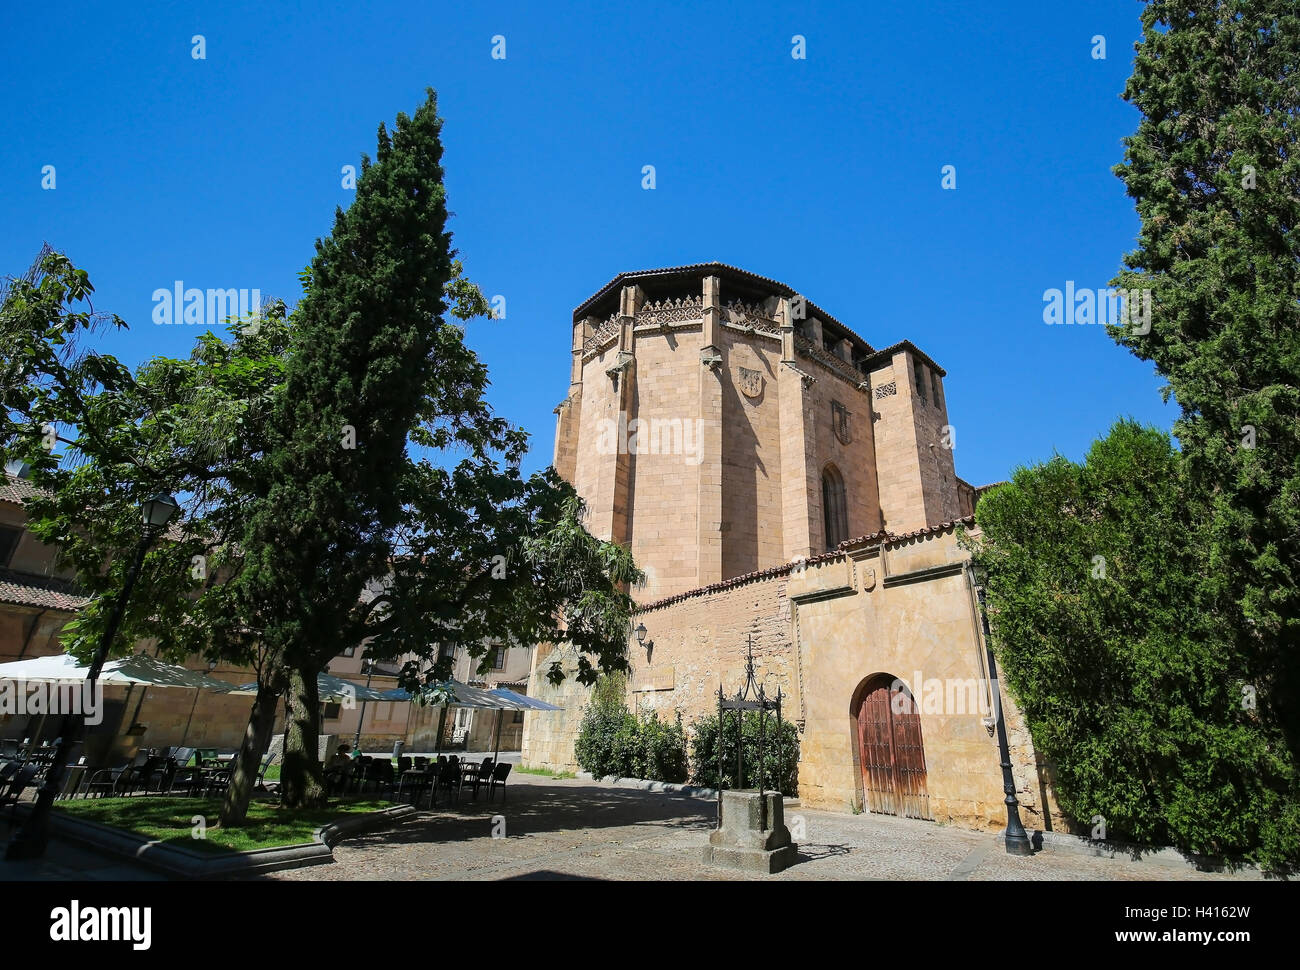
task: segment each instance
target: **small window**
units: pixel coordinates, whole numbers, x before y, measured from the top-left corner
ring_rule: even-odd
[[[923,402],[927,402],[927,397],[924,376],[924,365],[918,360],[914,360],[914,383],[918,397]]]
[[[939,380],[936,372],[931,371],[930,375],[931,381],[932,398],[936,407],[940,406]]]
[[[523,722],[524,716],[524,711],[514,711],[513,714],[512,723],[519,724]]]
[[[327,702],[323,704],[322,713],[323,720],[332,720],[340,717],[341,709],[341,702]]]
[[[502,644],[493,648],[492,668],[499,670],[504,668],[505,662],[506,648]]]
[[[22,535],[23,530],[6,526],[0,526],[0,567],[8,567]]]
[[[448,658],[455,658],[457,650],[457,645],[454,641],[441,644],[440,651],[440,656]]]
[[[832,551],[843,541],[848,538],[848,531],[844,483],[842,477],[834,465],[828,465],[822,475],[823,504],[826,547],[827,551]]]

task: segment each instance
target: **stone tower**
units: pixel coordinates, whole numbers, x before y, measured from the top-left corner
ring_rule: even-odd
[[[559,406],[554,465],[588,503],[592,533],[628,545],[648,578],[635,597],[643,603],[824,552],[846,539],[886,531],[899,534],[971,513],[975,491],[955,475],[942,368],[907,340],[879,350],[787,285],[724,264],[710,263],[620,274],[578,307],[573,316],[569,394]]]

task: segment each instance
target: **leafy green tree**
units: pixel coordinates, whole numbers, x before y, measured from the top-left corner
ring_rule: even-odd
[[[487,303],[453,260],[441,166],[440,120],[433,91],[411,118],[400,113],[392,137],[381,125],[376,161],[363,157],[355,203],[337,216],[304,277],[305,296],[293,312],[288,363],[268,423],[268,446],[250,491],[256,497],[240,543],[244,567],[230,582],[258,614],[275,617],[260,629],[267,648],[287,673],[290,718],[280,790],[287,805],[314,804],[324,796],[317,757],[317,673],[344,648],[366,641],[371,657],[432,659],[435,644],[454,638],[482,658],[491,639],[528,644],[549,638],[573,643],[584,655],[580,676],[592,676],[589,654],[610,670],[622,661],[631,606],[625,587],[641,577],[625,549],[593,539],[581,525],[582,508],[571,488],[550,471],[524,479],[519,470],[528,435],[494,415],[486,399],[487,370],[465,343],[462,321],[489,314]]]
[[[989,613],[994,642],[1008,687],[1024,712],[1037,748],[1055,767],[1055,790],[1064,811],[1089,829],[1098,815],[1105,820],[1107,836],[1215,855],[1243,855],[1268,866],[1285,867],[1300,859],[1300,797],[1296,764],[1277,725],[1259,714],[1250,664],[1237,648],[1231,625],[1236,606],[1207,567],[1215,537],[1189,494],[1194,488],[1167,434],[1123,420],[1092,447],[1082,465],[1058,457],[1041,466],[1018,469],[1011,482],[983,496],[977,510],[976,562],[987,567]]]
[[[575,757],[580,767],[597,777],[615,776],[679,783],[687,780],[687,744],[680,716],[672,723],[661,722],[655,711],[640,719],[625,706],[626,675],[618,673],[598,677],[575,741]]]
[[[46,251],[34,272],[10,286],[0,313],[0,338],[6,370],[5,424],[0,429],[0,452],[27,463],[36,493],[26,504],[29,529],[57,549],[59,566],[72,569],[92,599],[60,633],[65,650],[88,662],[103,638],[105,620],[120,596],[129,557],[121,554],[140,541],[140,502],[157,491],[176,493],[183,513],[150,549],[109,655],[121,655],[140,640],[155,640],[159,654],[178,663],[194,653],[254,668],[260,685],[239,763],[255,765],[269,740],[284,674],[259,637],[264,619],[236,597],[225,579],[237,574],[243,559],[236,542],[246,520],[252,471],[264,456],[266,416],[276,388],[282,383],[288,332],[283,303],[274,302],[255,318],[232,322],[229,341],[204,332],[187,360],[153,358],[133,373],[113,358],[75,349],[105,323],[124,327],[119,318],[72,309],[94,292],[87,277],[61,254]],[[226,825],[242,820],[255,775],[237,771],[222,819]]]
[[[34,531],[61,548],[62,559],[98,597],[65,632],[73,652],[89,650],[122,583],[121,556],[139,533],[139,502],[157,490],[178,493],[187,514],[151,552],[114,650],[151,636],[173,660],[194,652],[254,666],[259,689],[222,815],[223,825],[241,821],[281,693],[287,690],[290,710],[283,792],[289,806],[319,801],[316,675],[342,648],[364,642],[379,660],[415,654],[409,676],[437,680],[436,643],[457,638],[484,663],[488,640],[571,642],[582,655],[579,678],[622,667],[632,602],[626,590],[642,578],[626,550],[588,534],[579,497],[551,470],[524,479],[519,470],[528,435],[494,416],[486,400],[487,371],[465,343],[462,321],[489,314],[487,303],[453,258],[446,231],[436,108],[432,93],[412,120],[401,114],[392,139],[381,126],[377,163],[364,158],[356,205],[342,214],[303,279],[307,296],[291,313],[279,302],[254,319],[232,322],[229,340],[205,333],[188,360],[154,359],[134,373],[111,358],[76,351],[76,341],[120,320],[72,308],[93,291],[85,274],[58,254],[45,254],[39,271],[9,288],[0,318],[4,411],[0,449],[34,465],[33,481],[45,494],[31,505]],[[74,452],[71,461],[49,449],[50,429]]]
[[[1189,501],[1204,506],[1211,532],[1203,565],[1208,580],[1239,607],[1220,618],[1234,629],[1252,683],[1257,684],[1260,715],[1282,724],[1293,752],[1300,751],[1300,249],[1294,230],[1300,218],[1300,80],[1300,11],[1291,0],[1150,0],[1141,15],[1144,31],[1124,98],[1143,113],[1136,133],[1126,140],[1125,161],[1116,168],[1142,219],[1139,240],[1114,285],[1153,291],[1150,326],[1113,327],[1112,335],[1141,359],[1153,362],[1182,411],[1174,430],[1187,463]]]

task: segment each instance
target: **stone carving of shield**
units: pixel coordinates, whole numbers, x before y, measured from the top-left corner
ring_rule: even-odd
[[[740,367],[738,370],[740,387],[745,397],[756,398],[762,393],[763,385],[763,376],[761,371]]]

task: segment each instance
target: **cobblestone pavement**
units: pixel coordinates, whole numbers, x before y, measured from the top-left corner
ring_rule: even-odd
[[[996,835],[888,816],[843,814],[787,808],[787,824],[795,829],[801,816],[805,831],[797,865],[775,876],[758,876],[704,865],[699,859],[714,817],[714,801],[673,793],[652,792],[585,781],[512,775],[506,802],[471,801],[467,793],[458,804],[423,814],[396,828],[347,839],[334,848],[336,863],[274,873],[259,878],[283,880],[592,879],[655,880],[659,879],[896,880],[1210,880],[1260,878],[1253,870],[1232,875],[1199,871],[1180,861],[1100,857],[1051,845],[1031,858],[1007,857]],[[504,837],[493,838],[494,826]]]

